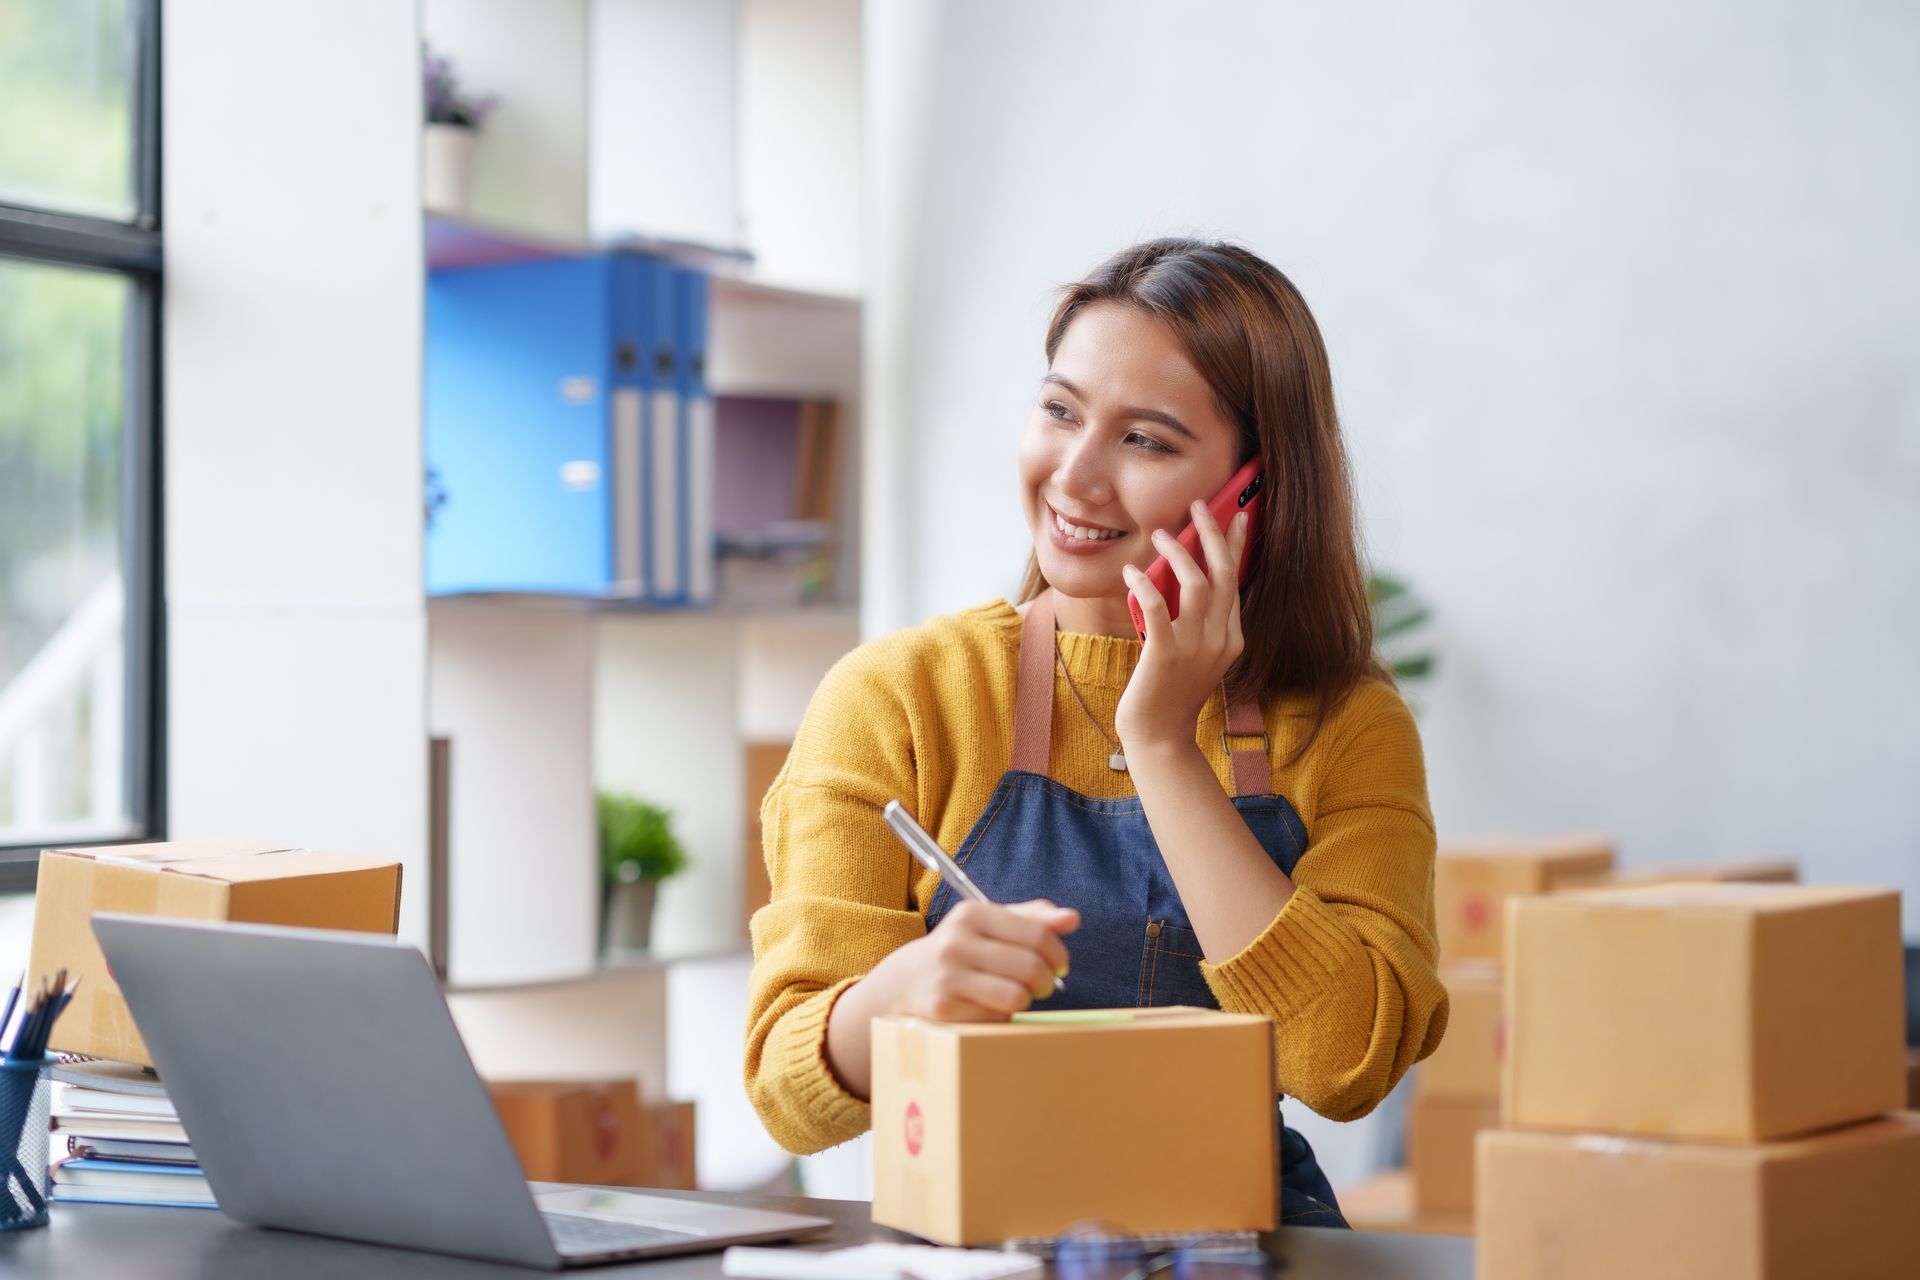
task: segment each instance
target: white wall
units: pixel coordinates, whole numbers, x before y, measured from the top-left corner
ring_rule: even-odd
[[[396,858],[405,865],[401,933],[424,940],[427,803],[420,432],[422,233],[419,212],[420,35],[415,7],[370,0],[293,7],[172,0],[164,7],[165,429],[166,599],[169,633],[169,834],[176,838],[243,835]]]
[[[861,248],[861,159],[862,77],[860,0],[741,0],[739,21],[738,174],[742,238],[756,253],[755,272],[760,277],[834,292],[859,293],[864,275]]]
[[[665,956],[705,955],[745,948],[742,908],[745,756],[738,730],[740,636],[737,620],[691,613],[604,615],[596,626],[592,767],[596,787],[628,792],[672,811],[674,829],[690,857],[687,871],[662,883],[654,919],[653,952]]]
[[[728,246],[739,242],[736,156],[738,3],[734,0],[592,0],[588,49],[589,122],[588,228],[597,242],[634,233]]]
[[[807,707],[817,687],[835,663],[858,645],[857,630],[849,613],[835,610],[813,615],[797,612],[789,618],[770,618],[747,622],[742,632],[740,735],[743,741],[782,742],[796,737]],[[757,809],[761,797],[747,795],[744,799]]]
[[[582,976],[598,962],[600,875],[593,779],[594,617],[566,602],[497,601],[447,598],[430,606],[429,721],[434,735],[450,738],[448,866],[448,978],[455,986],[522,983]]]
[[[1010,591],[1025,554],[1012,457],[1041,357],[1050,290],[1132,239],[1171,231],[1222,235],[1244,242],[1289,272],[1316,309],[1330,346],[1374,561],[1407,574],[1436,607],[1442,674],[1423,701],[1432,795],[1443,836],[1579,828],[1617,832],[1628,862],[1773,852],[1799,856],[1810,878],[1900,884],[1910,933],[1920,933],[1920,811],[1905,799],[1920,773],[1920,673],[1908,653],[1920,620],[1920,388],[1911,300],[1920,289],[1920,169],[1905,158],[1920,117],[1920,85],[1905,54],[1920,38],[1920,11],[1858,2],[1778,10],[1719,0],[1582,9],[1511,2],[1469,6],[924,2],[868,4],[869,85],[894,84],[915,134],[879,152],[876,220],[889,269],[875,274],[869,414],[869,632]]]
[[[450,58],[464,92],[496,97],[495,109],[484,120],[475,150],[470,216],[490,224],[553,236],[563,243],[585,239],[588,225],[588,0],[423,0],[421,18],[425,37],[433,53]]]
[[[487,1080],[635,1080],[650,1099],[685,1096],[669,1090],[669,971],[662,965],[637,965],[602,971],[579,981],[448,991],[448,1005],[478,1073]]]

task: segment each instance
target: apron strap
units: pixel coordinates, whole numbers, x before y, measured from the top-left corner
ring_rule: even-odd
[[[1019,651],[1011,768],[1046,776],[1049,764],[1056,661],[1054,597],[1049,588],[1032,600],[1023,621]],[[1249,699],[1228,704],[1222,743],[1230,762],[1235,797],[1263,796],[1271,792],[1271,741],[1257,702]]]
[[[1046,776],[1049,764],[1055,664],[1055,610],[1051,589],[1043,591],[1030,602],[1022,627],[1017,674],[1013,738],[1012,769]]]
[[[1263,796],[1271,792],[1271,741],[1257,702],[1250,698],[1229,703],[1226,712],[1226,726],[1222,736],[1222,744],[1230,759],[1235,797]],[[1231,739],[1240,739],[1243,745],[1235,745]]]

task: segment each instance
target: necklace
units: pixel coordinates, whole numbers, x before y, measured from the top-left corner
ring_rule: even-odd
[[[1056,657],[1061,671],[1075,700],[1088,720],[1113,749],[1108,760],[1109,769],[1119,772],[1128,772],[1128,766],[1120,743],[1108,733],[1091,712],[1072,678],[1067,666],[1056,635],[1055,641]]]

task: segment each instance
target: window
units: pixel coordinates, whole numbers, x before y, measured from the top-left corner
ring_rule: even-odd
[[[8,0],[0,6],[0,890],[30,888],[39,847],[149,837],[162,831],[159,455],[158,399],[161,244],[159,225],[158,0]]]

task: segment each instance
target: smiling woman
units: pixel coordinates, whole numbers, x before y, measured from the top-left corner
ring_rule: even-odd
[[[1117,614],[1111,608],[1122,564],[1144,564],[1160,553],[1151,544],[1154,530],[1177,530],[1190,519],[1185,510],[1193,495],[1210,496],[1241,464],[1239,433],[1219,407],[1172,331],[1149,312],[1111,300],[1087,305],[1057,343],[1018,453],[1022,491],[1040,573],[1059,591],[1058,621],[1064,631],[1133,635],[1123,600]]]
[[[1077,390],[1082,384],[1104,391],[1106,422],[1128,428],[1124,437],[1146,455],[1161,451],[1184,467],[1159,470],[1158,491],[1167,497],[1147,511],[1171,530],[1186,522],[1177,495],[1209,496],[1242,462],[1259,455],[1271,489],[1260,544],[1274,550],[1260,559],[1241,595],[1244,629],[1267,640],[1249,648],[1227,680],[1231,689],[1270,696],[1311,691],[1320,721],[1336,697],[1363,677],[1384,677],[1373,656],[1371,620],[1355,534],[1351,483],[1324,345],[1306,302],[1283,274],[1239,246],[1162,240],[1124,250],[1065,292],[1049,328],[1046,345],[1049,364],[1021,449],[1021,475],[1030,525],[1034,523],[1032,462],[1045,460],[1046,443],[1036,438],[1038,421],[1094,412]],[[1049,583],[1060,586],[1044,562],[1039,537],[1019,595],[1028,601]],[[1133,635],[1124,618],[1108,617],[1104,634]]]
[[[1018,605],[1000,600],[870,643],[844,659],[822,685],[761,813],[773,899],[752,921],[756,958],[747,1042],[749,1090],[770,1132],[796,1152],[832,1146],[869,1126],[870,1021],[889,1012],[952,1020],[1001,1020],[1022,1009],[1192,1004],[1266,1016],[1275,1024],[1276,1090],[1335,1120],[1365,1115],[1440,1038],[1448,1007],[1437,975],[1431,888],[1434,836],[1419,740],[1407,708],[1376,661],[1326,353],[1307,305],[1279,270],[1238,246],[1159,239],[1123,250],[1065,292],[1046,335],[1047,363],[1018,451],[1017,474],[1033,551]],[[899,798],[996,904],[967,903],[888,840],[880,809]],[[1307,1142],[1284,1129],[1280,1219],[1295,1225],[1345,1225]],[[1257,458],[1268,487],[1253,530],[1246,509],[1221,526],[1205,503]],[[1173,573],[1177,610],[1142,568],[1162,556]],[[1251,544],[1257,555],[1242,588],[1239,562]],[[1198,556],[1175,537],[1191,521]]]

